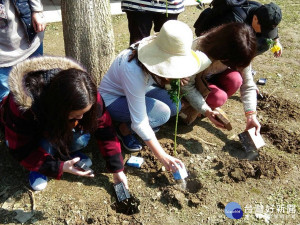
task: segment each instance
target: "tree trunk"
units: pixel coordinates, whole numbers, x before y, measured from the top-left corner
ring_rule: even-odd
[[[80,62],[95,79],[98,85],[108,69],[114,57],[114,39],[111,16],[109,0],[61,0],[61,7],[63,26],[63,30],[66,56],[71,57]]]

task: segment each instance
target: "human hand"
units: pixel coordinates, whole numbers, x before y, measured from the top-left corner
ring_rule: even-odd
[[[89,173],[92,171],[82,171],[77,168],[74,164],[78,162],[79,160],[80,162],[80,158],[78,157],[75,158],[71,160],[65,161],[63,165],[63,172],[65,172],[80,176],[93,177],[94,177],[94,174]]]
[[[186,78],[181,78],[180,81],[181,86],[187,85],[189,82],[190,78],[188,77],[184,77]]]
[[[128,187],[128,183],[127,178],[123,171],[117,173],[113,173],[113,179],[115,184],[122,182],[124,185],[126,189],[130,189]]]
[[[250,115],[246,116],[246,129],[244,130],[248,130],[252,128],[253,127],[255,127],[256,131],[255,130],[255,135],[257,135],[261,132],[260,131],[261,126],[258,120],[257,119],[255,114]]]
[[[159,159],[164,166],[165,166],[166,170],[170,171],[174,173],[175,172],[179,169],[179,166],[183,168],[184,166],[184,165],[181,160],[178,159],[169,155],[166,152],[165,155],[159,158]]]
[[[205,113],[205,115],[216,127],[226,129],[224,125],[225,124],[223,124],[217,120],[216,115],[220,114],[218,113],[220,112],[209,110],[208,109]]]
[[[32,17],[32,21],[35,32],[41,32],[45,30],[46,26],[46,24],[43,13],[41,12],[33,12]]]

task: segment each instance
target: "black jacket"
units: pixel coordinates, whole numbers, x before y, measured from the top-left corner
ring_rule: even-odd
[[[262,4],[254,1],[249,1],[241,6],[233,7],[229,10],[225,11],[222,15],[214,15],[212,8],[208,8],[203,11],[200,15],[196,21],[194,25],[195,31],[196,36],[200,36],[203,33],[214,27],[224,24],[232,22],[239,22],[249,24],[247,25],[252,26],[252,21],[255,14],[256,9]],[[256,33],[257,43],[257,55],[261,54],[269,49],[269,46],[267,42],[266,38],[262,37],[260,33]]]

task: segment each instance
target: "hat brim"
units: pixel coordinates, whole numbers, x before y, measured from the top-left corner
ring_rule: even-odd
[[[274,39],[278,38],[278,28],[276,27],[272,29],[264,28],[262,26],[262,36],[267,38]]]
[[[155,42],[155,38],[149,39],[145,38],[139,43],[138,50],[138,58],[141,63],[152,73],[161,77],[168,78],[177,79],[191,76],[198,72],[201,66],[201,62],[199,58],[197,58],[196,54],[191,52],[186,55],[172,55],[163,51],[157,46]]]

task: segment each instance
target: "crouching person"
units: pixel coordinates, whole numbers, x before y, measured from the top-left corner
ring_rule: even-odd
[[[187,85],[182,87],[182,91],[186,93],[185,98],[188,102],[181,112],[181,116],[186,124],[191,124],[197,117],[200,113],[208,118],[216,127],[225,128],[224,124],[218,121],[216,116],[221,112],[220,107],[225,104],[228,99],[240,89],[241,100],[243,104],[246,120],[246,126],[245,130],[255,127],[257,135],[260,131],[260,124],[256,116],[257,94],[257,88],[253,80],[251,69],[251,62],[255,55],[256,51],[256,39],[251,27],[242,23],[227,23],[208,31],[193,41],[193,49],[204,52],[209,57],[212,63],[206,69],[191,77]]]
[[[29,180],[32,190],[43,190],[47,184],[47,176],[61,180],[61,175],[65,172],[80,176],[94,177],[90,170],[85,171],[78,169],[75,164],[79,162],[83,163],[88,167],[92,165],[91,159],[81,152],[87,145],[91,134],[95,134],[100,150],[106,161],[107,169],[113,173],[114,183],[123,182],[128,189],[127,179],[123,171],[123,162],[120,145],[112,125],[111,118],[103,103],[102,99],[92,78],[80,65],[69,59],[58,57],[41,57],[22,62],[14,67],[9,76],[10,94],[2,100],[0,107],[1,124],[4,128],[6,144],[14,157],[18,160],[21,165],[30,171]]]

